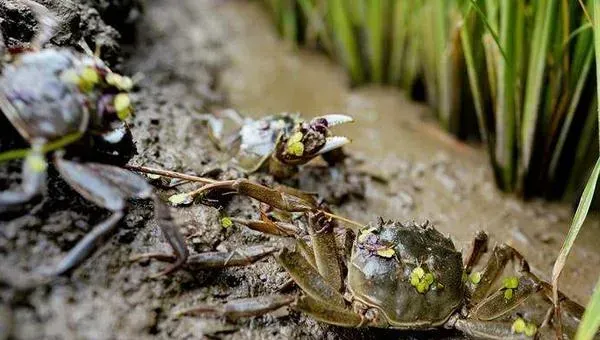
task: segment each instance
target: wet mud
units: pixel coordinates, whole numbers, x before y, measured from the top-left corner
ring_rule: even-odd
[[[319,162],[306,166],[299,177],[286,183],[321,194],[341,214],[365,223],[379,216],[404,220],[430,220],[443,232],[452,235],[458,247],[465,248],[476,229],[488,230],[494,242],[510,242],[530,260],[535,273],[546,280],[569,224],[571,213],[569,205],[534,202],[525,203],[496,191],[484,152],[478,148],[457,142],[435,128],[425,107],[412,103],[396,90],[372,87],[350,90],[342,70],[324,56],[286,47],[277,38],[264,11],[257,3],[187,0],[172,2],[153,0],[140,7],[138,1],[89,1],[65,11],[80,19],[76,29],[54,43],[75,47],[82,36],[93,49],[98,35],[106,38],[102,50],[113,67],[125,73],[143,75],[133,95],[136,112],[131,125],[138,153],[130,163],[225,179],[242,176],[210,142],[198,114],[232,107],[255,117],[282,111],[299,111],[309,116],[332,112],[348,112],[358,120],[355,124],[335,131],[353,137],[353,144],[345,149],[350,156],[344,165],[327,170]],[[271,258],[249,266],[213,271],[183,271],[156,279],[150,277],[166,266],[155,261],[131,262],[131,255],[170,250],[153,218],[151,202],[134,201],[113,237],[76,271],[47,287],[20,293],[9,287],[6,281],[22,279],[21,273],[51,267],[95,224],[107,217],[108,213],[83,199],[52,171],[45,195],[16,211],[0,215],[0,281],[0,339],[10,332],[13,339],[214,339],[373,339],[391,335],[397,338],[461,338],[456,333],[436,332],[416,333],[346,329],[324,325],[285,308],[261,317],[228,321],[221,318],[176,317],[174,312],[197,303],[221,303],[230,299],[272,294],[289,278]],[[266,236],[238,226],[223,228],[219,222],[221,214],[216,208],[199,204],[171,209],[191,252],[229,251],[252,245],[286,245],[285,240]],[[600,254],[594,240],[600,233],[598,219],[593,217],[585,226],[565,269],[561,288],[579,303],[586,303],[598,274]],[[257,218],[258,205],[247,198],[233,197],[222,213],[243,218]],[[15,187],[20,182],[19,161],[0,165],[0,191]],[[29,33],[19,36],[21,20],[0,20],[5,39],[12,45],[27,41]],[[7,131],[5,121],[0,121],[0,149],[5,150],[19,145],[18,138]],[[27,17],[27,10],[16,10],[0,0],[0,18]],[[195,187],[191,184],[168,189],[156,181],[157,192],[163,197]],[[266,184],[274,183],[270,175],[256,174],[250,178]],[[137,34],[118,34],[127,31],[135,24]],[[64,2],[48,2],[54,11]],[[98,21],[81,19],[91,12]]]

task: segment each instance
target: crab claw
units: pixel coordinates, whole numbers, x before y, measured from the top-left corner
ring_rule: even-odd
[[[313,121],[319,120],[320,119],[324,119],[327,123],[327,127],[332,127],[338,125],[347,123],[354,122],[354,119],[350,116],[342,114],[328,114],[318,117],[314,118]]]
[[[315,154],[317,155],[321,155],[323,154],[339,148],[345,145],[350,143],[351,141],[349,138],[341,136],[331,136],[333,137],[328,137],[327,136],[325,145]]]

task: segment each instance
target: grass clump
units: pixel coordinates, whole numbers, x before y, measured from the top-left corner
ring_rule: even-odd
[[[581,4],[591,8],[592,1],[544,0],[528,1],[484,0],[264,0],[269,5],[280,31],[288,40],[322,50],[338,60],[347,70],[353,85],[369,82],[397,85],[417,97],[423,97],[432,108],[444,129],[463,139],[476,136],[487,145],[498,186],[506,191],[513,191],[525,196],[543,196],[553,198],[572,196],[583,186],[582,179],[589,173],[597,155],[597,120],[593,118],[598,103],[593,95],[596,82],[593,76],[594,62],[592,25]]]

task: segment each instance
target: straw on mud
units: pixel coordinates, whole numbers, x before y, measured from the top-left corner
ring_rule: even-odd
[[[142,166],[129,165],[125,165],[124,168],[129,170],[143,173],[152,174],[158,175],[171,178],[176,178],[199,183],[210,184],[215,183],[220,181],[204,177],[200,177],[183,173],[167,170],[153,168]]]

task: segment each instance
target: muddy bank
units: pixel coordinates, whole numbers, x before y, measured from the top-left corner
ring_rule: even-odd
[[[240,176],[211,145],[196,114],[232,106],[245,113],[257,115],[283,111],[300,111],[308,115],[345,111],[357,117],[356,125],[335,131],[353,137],[354,143],[346,150],[354,156],[345,167],[328,170],[315,166],[308,166],[300,178],[289,183],[306,190],[317,191],[338,203],[333,209],[360,221],[370,221],[380,214],[387,218],[431,220],[444,232],[453,235],[458,247],[465,247],[476,229],[489,230],[493,242],[508,241],[524,253],[542,279],[547,278],[570,219],[569,206],[536,202],[526,204],[496,192],[483,151],[450,140],[427,121],[427,110],[408,101],[399,92],[375,87],[349,91],[344,73],[324,57],[302,51],[291,51],[281,44],[257,3],[184,0],[173,3],[149,0],[138,28],[136,45],[119,47],[129,57],[119,67],[124,73],[144,75],[134,96],[136,114],[132,123],[138,154],[131,163],[199,174],[209,172],[220,179]],[[170,250],[152,217],[152,206],[146,202],[132,202],[130,211],[111,240],[73,274],[49,287],[22,296],[0,283],[1,301],[12,300],[13,337],[17,339],[125,339],[172,338],[281,339],[296,338],[319,339],[370,339],[392,334],[401,338],[427,338],[456,335],[434,332],[417,334],[352,330],[328,326],[284,309],[263,317],[230,322],[217,318],[174,317],[174,311],[199,303],[221,303],[229,299],[272,294],[288,277],[271,258],[245,268],[194,272],[182,271],[168,277],[150,279],[165,266],[155,262],[131,263],[129,259],[132,254]],[[53,265],[96,223],[107,217],[107,212],[92,206],[53,175],[46,194],[17,213],[0,217],[0,258],[1,266],[26,271]],[[234,250],[244,246],[262,244],[282,245],[284,241],[237,227],[225,229],[219,225],[219,212],[211,207],[198,205],[171,209],[192,252]],[[565,270],[563,285],[566,294],[585,304],[598,275],[600,255],[593,241],[600,233],[598,219],[592,219],[585,227]],[[224,210],[227,215],[256,218],[257,204],[238,196]],[[0,191],[14,186],[19,181],[18,162],[0,166]],[[194,187],[189,185],[172,189],[157,189],[162,197]],[[270,175],[254,175],[252,179],[272,184]]]

